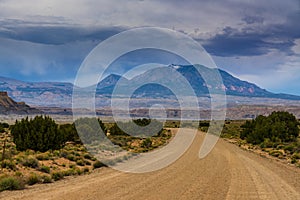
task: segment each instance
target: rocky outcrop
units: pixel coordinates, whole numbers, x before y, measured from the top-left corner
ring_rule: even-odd
[[[42,111],[39,110],[35,108],[32,108],[29,106],[24,102],[16,102],[8,96],[8,94],[9,93],[1,91],[3,92],[0,92],[0,115],[17,114],[21,115],[30,114],[42,114]]]

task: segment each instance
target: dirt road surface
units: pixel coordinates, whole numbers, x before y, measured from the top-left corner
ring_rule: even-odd
[[[149,199],[153,200],[166,199],[183,199],[187,200],[192,199],[237,199],[241,200],[246,199],[282,199],[286,200],[291,199],[295,200],[300,199],[300,169],[284,164],[274,160],[267,159],[241,149],[234,145],[226,142],[220,139],[211,153],[201,161],[198,157],[199,148],[204,138],[203,133],[198,133],[193,143],[186,153],[174,163],[167,167],[161,170],[148,173],[136,174],[119,172],[109,168],[104,168],[85,176],[65,179],[52,184],[45,185],[37,185],[21,191],[7,191],[0,193],[0,199],[45,200],[82,200],[96,200],[129,199]]]

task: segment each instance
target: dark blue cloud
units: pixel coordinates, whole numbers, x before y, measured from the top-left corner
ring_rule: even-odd
[[[254,56],[267,54],[269,52],[274,49],[284,52],[288,55],[292,55],[291,47],[294,45],[294,40],[300,38],[300,28],[299,24],[300,16],[300,11],[294,12],[288,15],[285,23],[281,23],[269,25],[263,25],[264,18],[259,16],[246,16],[241,20],[245,21],[248,26],[238,29],[230,27],[225,27],[221,34],[217,34],[211,38],[203,44],[207,51],[212,54],[216,56],[230,57],[235,56]],[[253,24],[260,24],[256,26],[250,26]]]
[[[240,31],[229,27],[225,27],[222,34],[218,34],[213,37],[207,41],[203,44],[206,50],[210,53],[216,56],[230,57],[237,56],[254,56],[266,54],[273,49],[277,49],[281,51],[286,52],[287,54],[291,53],[290,48],[294,45],[293,41],[297,38],[295,33],[291,33],[287,31],[282,31],[282,27],[271,27],[264,32],[254,30],[245,28]]]
[[[58,45],[64,44],[72,42],[89,40],[96,41],[101,41],[126,29],[120,27],[99,27],[95,28],[91,27],[82,27],[73,25],[63,24],[30,24],[29,26],[27,22],[23,22],[19,20],[11,20],[0,23],[2,29],[0,29],[0,37],[5,38],[17,40],[27,41],[35,43],[47,44]]]

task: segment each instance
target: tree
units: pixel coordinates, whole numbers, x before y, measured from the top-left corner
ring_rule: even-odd
[[[70,124],[64,124],[59,126],[59,131],[63,138],[63,141],[66,142],[70,142],[81,143],[81,141],[79,137],[74,123]]]
[[[82,118],[78,119],[75,121],[76,129],[77,130],[81,140],[84,144],[89,144],[93,142],[94,141],[98,141],[104,138],[106,136],[104,135],[106,132],[106,128],[104,124],[101,120],[94,118],[90,118],[84,117],[86,118]]]
[[[258,144],[263,143],[265,139],[269,139],[272,142],[290,142],[295,141],[299,134],[298,122],[296,118],[293,114],[287,112],[281,111],[276,112],[272,112],[269,116],[258,116],[255,120],[245,122],[242,126],[243,130],[240,136],[242,139],[246,139],[248,143]]]
[[[28,149],[32,149],[32,150],[44,152],[48,150],[53,150],[61,148],[64,142],[62,135],[58,132],[58,126],[53,119],[47,116],[37,116],[33,119],[28,120],[28,117],[20,121],[16,121],[15,125],[11,126],[11,132],[13,140],[16,145],[17,150],[23,151]]]

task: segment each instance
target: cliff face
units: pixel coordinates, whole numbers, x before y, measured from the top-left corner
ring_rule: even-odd
[[[16,102],[9,97],[7,93],[8,92],[0,92],[0,115],[15,114],[23,115],[24,114],[40,114],[42,113],[40,110],[33,108],[30,107],[23,102]]]

